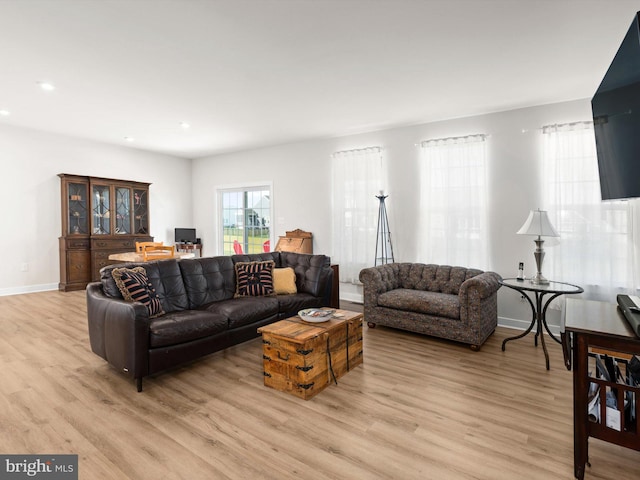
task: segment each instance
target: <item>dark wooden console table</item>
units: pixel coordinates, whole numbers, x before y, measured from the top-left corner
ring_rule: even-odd
[[[588,438],[591,437],[640,451],[640,388],[614,381],[608,381],[596,374],[595,356],[599,354],[614,358],[624,372],[627,362],[632,356],[640,354],[640,338],[636,336],[620,311],[615,304],[577,299],[567,299],[564,332],[561,333],[564,357],[566,366],[570,370],[573,362],[574,430],[574,474],[577,479],[582,480],[588,463]],[[599,421],[590,421],[588,409],[588,393],[591,383],[598,384],[599,406]],[[617,399],[618,411],[613,413],[619,420],[619,426],[607,426],[606,393],[612,391]],[[624,404],[629,393],[635,401],[627,405],[626,415]],[[628,411],[635,407],[635,419]]]
[[[189,250],[193,251],[197,250],[198,252],[199,257],[202,257],[202,244],[200,243],[185,243],[177,242],[175,245],[177,251],[189,251]]]

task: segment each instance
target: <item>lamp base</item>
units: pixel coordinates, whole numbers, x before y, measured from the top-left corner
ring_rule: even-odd
[[[537,285],[546,285],[550,283],[539,271],[535,276],[530,279],[531,283]]]
[[[541,268],[542,264],[545,254],[543,247],[544,240],[539,236],[534,241],[536,245],[536,249],[534,252],[534,256],[536,261],[537,271],[536,275],[531,278],[531,283],[537,285],[545,285],[549,284],[549,280],[544,277],[541,272]]]

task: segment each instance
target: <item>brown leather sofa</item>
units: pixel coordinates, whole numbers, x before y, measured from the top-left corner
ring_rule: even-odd
[[[286,252],[269,253],[184,259],[173,259],[142,263],[129,263],[104,267],[101,271],[101,282],[90,283],[86,289],[89,334],[92,351],[106,360],[115,368],[136,380],[138,391],[142,391],[142,378],[256,337],[259,327],[296,314],[300,309],[330,305],[333,276],[329,256]],[[297,294],[260,296],[234,298],[236,287],[236,273],[234,265],[238,262],[250,262],[273,260],[276,268],[291,267],[295,270]],[[147,308],[143,303],[125,301],[112,277],[112,269],[125,266],[130,268],[142,265],[161,302],[164,315],[150,319]]]

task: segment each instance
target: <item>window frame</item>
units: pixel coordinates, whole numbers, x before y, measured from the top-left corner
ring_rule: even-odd
[[[253,253],[264,253],[264,242],[269,241],[270,246],[269,251],[273,251],[275,247],[273,243],[273,225],[274,213],[273,190],[273,183],[265,181],[222,186],[216,187],[217,214],[216,226],[218,230],[218,246],[217,250],[219,255],[232,255],[236,254],[233,247],[233,242],[229,241],[225,241],[227,227],[225,220],[225,210],[233,210],[233,208],[225,208],[224,194],[235,193],[243,195],[243,206],[235,210],[242,210],[243,223],[242,230],[242,251],[244,254]],[[263,226],[248,226],[246,221],[248,210],[254,210],[246,205],[247,194],[260,191],[267,192],[269,203],[268,212],[269,217],[267,225]],[[267,235],[261,238],[265,239],[257,243],[249,240],[250,237],[248,229],[264,229],[268,229]]]

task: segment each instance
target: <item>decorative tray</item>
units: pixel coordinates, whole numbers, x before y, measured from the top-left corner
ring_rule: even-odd
[[[298,312],[298,314],[303,321],[314,323],[318,323],[325,322],[331,319],[336,310],[316,309],[306,309]]]

